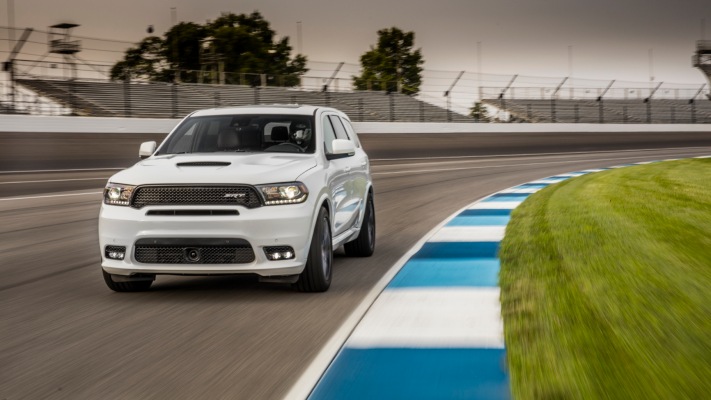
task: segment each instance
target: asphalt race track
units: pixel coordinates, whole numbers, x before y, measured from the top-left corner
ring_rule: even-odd
[[[158,277],[151,292],[114,294],[103,283],[99,267],[97,219],[103,185],[116,168],[134,163],[139,142],[158,138],[145,135],[0,134],[0,354],[0,399],[67,399],[90,398],[115,399],[169,398],[279,399],[284,396],[325,343],[383,274],[420,238],[447,216],[476,199],[511,186],[558,173],[635,162],[711,154],[711,133],[619,134],[532,134],[362,135],[363,144],[371,157],[376,196],[377,244],[375,256],[367,259],[352,259],[336,255],[332,288],[326,294],[299,294],[286,286],[259,284],[251,277]]]

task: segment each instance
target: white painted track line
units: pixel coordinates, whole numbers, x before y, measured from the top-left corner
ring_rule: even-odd
[[[101,194],[104,192],[87,192],[83,193],[74,193],[66,194],[46,195],[34,196],[24,197],[20,197],[0,198],[0,201],[12,201],[23,200],[36,199],[47,198],[62,197],[77,196],[90,195]]]
[[[17,184],[40,183],[46,183],[59,182],[82,181],[89,181],[94,180],[107,181],[109,178],[104,177],[100,178],[81,178],[65,179],[45,180],[23,181],[1,182],[0,183],[4,185],[7,184]]]
[[[0,171],[0,174],[22,174],[39,173],[62,172],[81,172],[102,171],[121,170],[126,168],[86,168],[82,169],[59,169],[37,170],[27,170],[5,171]]]

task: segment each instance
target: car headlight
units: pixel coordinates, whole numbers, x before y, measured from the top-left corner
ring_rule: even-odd
[[[302,203],[308,198],[308,191],[305,185],[299,182],[293,182],[291,183],[285,183],[257,186],[261,193],[264,199],[265,205],[276,205]]]
[[[133,192],[136,186],[122,184],[112,183],[108,183],[104,191],[104,203],[110,205],[128,206]]]

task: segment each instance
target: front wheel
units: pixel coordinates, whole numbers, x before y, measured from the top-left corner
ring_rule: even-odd
[[[346,255],[356,257],[369,257],[374,253],[375,243],[375,217],[374,204],[372,196],[369,194],[365,210],[365,213],[359,236],[354,240],[345,244],[344,247]]]
[[[300,275],[298,280],[294,285],[296,289],[302,292],[326,292],[330,286],[332,271],[333,254],[330,222],[327,210],[322,207],[319,212],[309,250],[307,262],[304,270]]]

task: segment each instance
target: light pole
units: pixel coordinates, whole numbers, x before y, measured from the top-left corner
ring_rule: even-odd
[[[568,75],[569,79],[570,99],[572,100],[574,97],[573,71],[573,46],[569,44],[568,49]]]
[[[174,33],[172,42],[176,69],[174,77],[174,85],[179,83],[181,80],[180,68],[179,55],[179,50],[177,42],[177,34]],[[177,25],[177,7],[170,7],[171,15],[171,29]],[[177,104],[177,98],[175,102]],[[177,87],[175,89],[177,92]]]
[[[703,19],[701,19],[700,29],[701,33],[701,40],[705,40],[705,23],[706,21],[704,17]]]
[[[297,21],[297,40],[298,50],[297,50],[299,54],[303,54],[302,39],[302,21]]]
[[[481,101],[482,97],[481,79],[482,69],[482,57],[481,53],[482,42],[478,40],[477,45],[477,83],[479,95],[479,101]]]
[[[8,45],[9,49],[9,53],[13,51],[15,39],[14,36],[14,0],[7,0],[8,23],[9,37]]]
[[[650,91],[653,89],[655,77],[654,78],[653,58],[653,48],[649,48],[649,69],[650,87]]]

